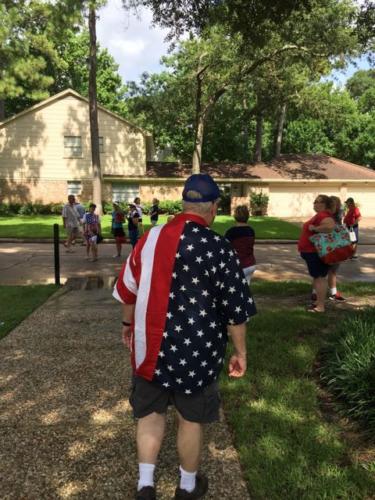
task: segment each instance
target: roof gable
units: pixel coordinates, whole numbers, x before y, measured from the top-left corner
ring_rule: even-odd
[[[44,100],[25,110],[7,119],[0,123],[0,128],[4,127],[9,123],[14,121],[21,117],[50,105],[59,100],[64,99],[68,97],[73,97],[89,104],[89,100],[78,93],[72,89],[69,88]],[[135,130],[136,130],[146,136],[152,135],[149,132],[145,131],[139,127],[129,122],[120,116],[110,111],[104,107],[98,104],[98,109],[104,112],[112,117],[117,120],[120,121]]]

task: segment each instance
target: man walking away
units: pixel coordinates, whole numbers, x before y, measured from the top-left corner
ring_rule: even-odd
[[[247,282],[230,243],[209,228],[217,212],[220,193],[217,185],[209,175],[195,174],[186,181],[183,192],[183,212],[164,225],[155,226],[141,238],[124,265],[114,289],[114,297],[123,303],[123,340],[130,350],[134,374],[133,385],[130,400],[137,422],[137,443],[139,466],[139,477],[136,500],[155,500],[154,471],[165,431],[167,406],[171,404],[175,406],[178,417],[177,447],[180,461],[180,482],[175,491],[175,500],[190,500],[202,498],[208,490],[208,479],[198,471],[201,453],[203,424],[218,420],[220,403],[217,380],[224,363],[228,333],[234,345],[234,352],[229,362],[229,377],[242,377],[246,371],[246,322],[256,311]]]
[[[78,236],[80,220],[79,219],[79,214],[76,208],[74,195],[68,195],[68,203],[64,205],[62,211],[63,225],[66,230],[67,234],[67,239],[64,244],[66,248],[66,253],[72,253],[73,251],[71,248],[72,241]]]

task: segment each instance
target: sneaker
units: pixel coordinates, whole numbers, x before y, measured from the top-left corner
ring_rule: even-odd
[[[311,302],[313,302],[313,303],[317,301],[317,295],[316,293],[312,293],[311,296]]]
[[[154,487],[150,486],[146,486],[137,491],[135,499],[138,500],[156,500],[156,492]]]
[[[338,293],[329,296],[329,299],[333,301],[337,301],[341,302],[346,300],[341,294],[340,292],[336,292]]]
[[[116,254],[111,257],[115,258],[120,258],[121,256],[121,254]]]
[[[196,479],[196,485],[193,491],[189,492],[179,487],[176,487],[174,500],[197,500],[203,498],[206,493],[208,489],[208,481],[207,477],[202,474],[197,474]]]

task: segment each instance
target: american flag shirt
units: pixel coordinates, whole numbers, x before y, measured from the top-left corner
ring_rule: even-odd
[[[223,365],[227,341],[227,324],[243,324],[257,311],[238,259],[230,243],[209,228],[202,217],[191,214],[181,214],[166,225],[163,235],[163,226],[156,226],[149,232],[158,231],[159,236],[151,254],[154,260],[152,264],[146,265],[147,239],[154,237],[145,235],[136,246],[116,284],[114,296],[123,302],[136,304],[132,356],[135,373],[147,379],[156,381],[166,388],[190,394],[200,390],[214,381],[218,376]],[[139,294],[146,267],[148,268],[148,295],[145,310],[145,330],[139,330],[141,308],[137,304],[143,300]],[[170,261],[169,276],[165,276],[161,268],[165,260]],[[160,317],[162,306],[160,299],[164,293],[164,316]],[[159,280],[166,282],[161,289],[157,290]],[[145,339],[145,347],[139,348],[141,340]],[[163,256],[156,253],[163,250],[167,253]]]

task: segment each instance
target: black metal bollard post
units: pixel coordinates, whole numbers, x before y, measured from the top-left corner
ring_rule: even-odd
[[[55,279],[55,283],[56,285],[60,285],[60,263],[59,242],[59,227],[58,223],[53,225],[54,247],[54,261]]]

